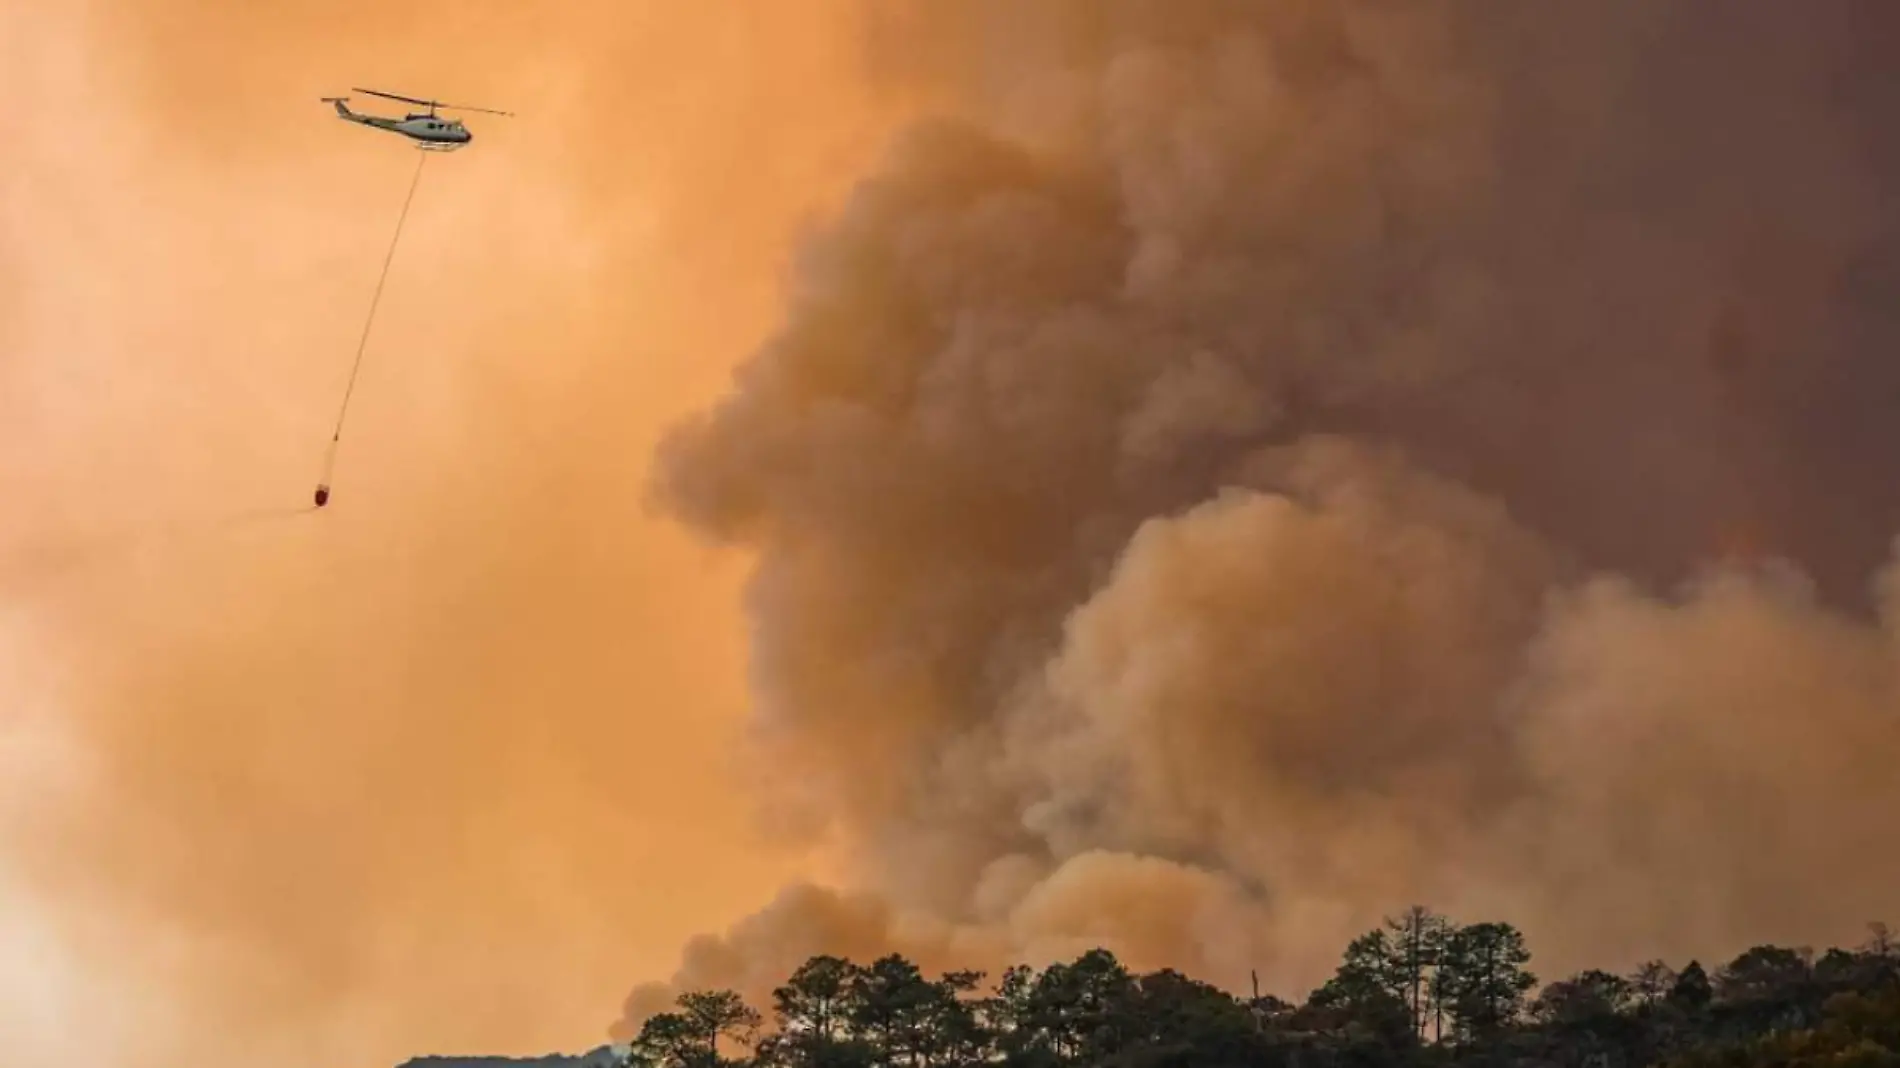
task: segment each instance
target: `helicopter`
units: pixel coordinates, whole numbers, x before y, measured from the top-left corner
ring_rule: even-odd
[[[400,119],[352,111],[347,105],[348,97],[323,97],[321,101],[333,104],[339,117],[348,121],[401,134],[414,140],[420,149],[435,151],[453,151],[467,145],[472,139],[472,134],[460,120],[439,117],[436,112],[440,108],[512,116],[512,112],[443,103],[374,90],[353,87],[353,91],[427,107],[426,112],[410,112]]]

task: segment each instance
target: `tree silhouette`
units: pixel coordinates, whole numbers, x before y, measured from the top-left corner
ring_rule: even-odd
[[[1454,931],[1446,940],[1438,972],[1442,976],[1441,995],[1455,1026],[1455,1035],[1466,1041],[1489,1035],[1515,1021],[1523,1009],[1526,995],[1536,986],[1536,978],[1524,968],[1531,958],[1520,931],[1506,923],[1479,923]]]
[[[1713,1001],[1713,986],[1706,972],[1698,961],[1692,960],[1677,976],[1667,996],[1668,1002],[1673,1006],[1687,1013],[1699,1013]]]
[[[675,1011],[660,1014],[648,1019],[632,1045],[635,1061],[653,1068],[716,1068],[729,1062],[720,1055],[719,1043],[722,1038],[735,1040],[739,1045],[750,1046],[761,1023],[760,1014],[745,1003],[738,993],[722,990],[706,992],[686,992],[677,999]]]
[[[1435,1006],[1430,998],[1434,976],[1443,956],[1448,940],[1455,932],[1455,926],[1446,918],[1420,905],[1413,905],[1400,915],[1387,920],[1384,929],[1387,958],[1386,976],[1404,984],[1404,995],[1417,1035],[1423,1040]]]
[[[1136,975],[1106,949],[1042,967],[1011,966],[986,989],[982,973],[954,972],[930,978],[905,957],[889,954],[864,966],[832,955],[812,957],[773,992],[768,1036],[755,1041],[762,1017],[732,991],[693,991],[644,1023],[628,1057],[634,1068],[1445,1068],[1453,1060],[1463,1068],[1900,1068],[1900,955],[1883,927],[1857,949],[1831,949],[1818,956],[1800,947],[1752,945],[1711,976],[1693,959],[1678,970],[1652,959],[1625,976],[1593,968],[1550,983],[1537,992],[1523,935],[1506,922],[1461,925],[1416,906],[1349,942],[1333,975],[1298,1006],[1270,996],[1241,996],[1171,969]],[[1450,1027],[1425,1027],[1428,1013]]]

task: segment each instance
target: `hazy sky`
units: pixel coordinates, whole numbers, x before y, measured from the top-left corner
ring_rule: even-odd
[[[758,848],[724,754],[743,699],[743,628],[733,606],[740,559],[699,550],[640,504],[647,452],[661,425],[709,399],[770,317],[788,239],[804,215],[854,173],[897,100],[860,91],[854,36],[830,3],[799,3],[797,11],[664,3],[276,3],[59,1],[0,9],[0,55],[12,99],[0,123],[0,472],[0,751],[8,849],[0,857],[0,988],[36,994],[0,997],[8,1063],[34,1068],[123,1041],[106,1063],[219,1064],[382,1064],[425,1051],[542,1051],[594,1042],[626,983],[670,968],[682,938],[741,912],[802,862]],[[302,515],[415,154],[399,138],[340,123],[319,99],[359,85],[515,111],[519,118],[473,117],[474,150],[428,161],[364,363],[328,511]]]

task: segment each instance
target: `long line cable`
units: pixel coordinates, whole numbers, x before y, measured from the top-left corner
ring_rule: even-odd
[[[382,293],[423,168],[429,153],[419,150],[417,164],[395,228],[375,290],[337,417],[332,439],[327,450],[322,476],[318,484],[316,500],[318,508],[326,503],[342,430]]]

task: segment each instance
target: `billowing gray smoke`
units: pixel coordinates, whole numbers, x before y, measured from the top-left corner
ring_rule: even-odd
[[[1900,795],[1886,769],[1900,739],[1895,606],[1867,586],[1882,571],[1900,497],[1899,82],[1888,75],[1900,14],[1891,3],[1740,0],[1519,5],[1423,0],[1066,1],[907,6],[880,27],[878,54],[955,89],[963,109],[910,130],[797,263],[785,324],[714,413],[677,431],[661,453],[660,490],[670,510],[709,538],[755,550],[755,744],[765,809],[785,832],[840,835],[862,868],[851,894],[797,887],[726,935],[691,944],[674,984],[763,990],[809,953],[907,951],[929,966],[1047,960],[1092,944],[1236,984],[1251,966],[1292,995],[1321,979],[1350,935],[1410,902],[1524,925],[1546,972],[1654,953],[1718,955],[1759,939],[1843,940],[1893,906],[1900,854],[1878,845]],[[668,995],[663,983],[635,991],[621,1034]]]

